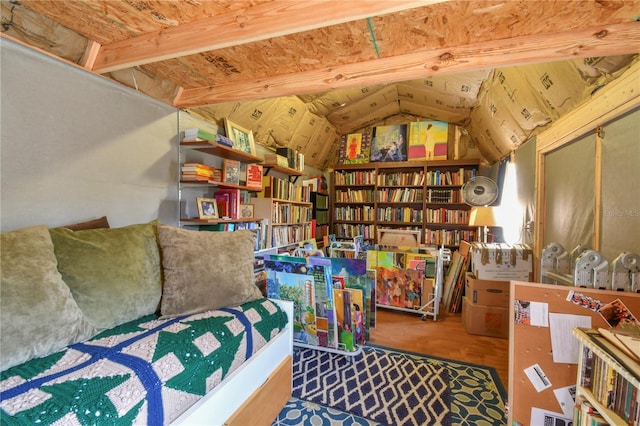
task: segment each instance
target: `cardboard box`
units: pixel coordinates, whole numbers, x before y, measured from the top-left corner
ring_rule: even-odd
[[[478,243],[471,243],[471,270],[477,279],[486,280],[507,281],[512,280],[527,281],[531,281],[533,272],[533,253],[529,246],[522,244],[511,245],[495,243],[490,244]]]
[[[509,308],[509,301],[510,281],[482,280],[478,279],[471,273],[467,272],[465,283],[465,297],[469,299],[469,302],[475,305],[483,305],[487,306]]]
[[[462,310],[462,322],[468,334],[496,337],[504,338],[508,338],[509,332],[509,308],[494,307],[474,304],[470,302],[468,298],[464,296]]]

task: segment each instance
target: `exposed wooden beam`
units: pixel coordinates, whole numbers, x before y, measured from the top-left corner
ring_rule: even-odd
[[[416,79],[436,75],[456,73],[481,69],[521,65],[530,63],[566,60],[582,57],[593,57],[640,53],[640,22],[632,22],[551,34],[537,34],[501,40],[479,42],[469,45],[428,50],[324,69],[285,75],[278,75],[268,78],[213,87],[185,89],[173,104],[183,108],[238,101],[244,101],[323,92],[331,90]]]
[[[447,0],[361,0],[357,1],[325,0],[297,1],[283,0],[275,0],[242,10],[219,15],[187,24],[162,30],[102,46],[94,64],[93,72],[104,73],[139,65],[223,48],[352,21],[442,2]]]

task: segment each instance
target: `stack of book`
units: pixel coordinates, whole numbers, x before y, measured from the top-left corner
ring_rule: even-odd
[[[233,147],[233,141],[227,137],[223,135],[218,134],[209,132],[205,130],[198,128],[189,128],[184,130],[184,134],[182,142],[205,142],[205,141],[218,143],[228,147]]]
[[[278,166],[287,167],[302,172],[304,169],[304,155],[296,150],[285,147],[276,148],[276,152],[272,154],[266,154],[264,160],[264,164],[270,166]]]
[[[265,165],[273,166],[277,166],[288,167],[288,160],[287,158],[282,156],[275,153],[269,153],[264,155],[264,161]]]
[[[294,149],[286,147],[280,147],[276,149],[276,154],[281,156],[287,159],[287,163],[289,168],[299,171],[304,171],[304,154],[301,153]]]
[[[184,163],[181,168],[181,181],[205,182],[210,180],[214,180],[215,169],[213,167],[200,163]]]

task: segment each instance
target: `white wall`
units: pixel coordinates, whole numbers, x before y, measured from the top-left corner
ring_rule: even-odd
[[[0,231],[4,232],[30,225],[43,224],[54,227],[92,219],[106,215],[112,227],[146,222],[159,218],[163,223],[177,225],[179,216],[178,197],[178,110],[116,83],[8,40],[0,38]],[[309,177],[326,173],[308,166],[304,171]],[[257,153],[261,158],[267,150],[257,146]],[[205,155],[203,161],[213,161]]]
[[[91,219],[106,215],[113,227],[145,222],[159,218],[163,223],[177,224],[177,110],[110,81],[2,38],[0,44],[0,231],[7,231],[35,224],[58,226]]]

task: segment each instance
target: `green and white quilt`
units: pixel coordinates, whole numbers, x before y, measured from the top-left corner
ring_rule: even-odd
[[[159,319],[154,316],[148,316],[103,332],[85,342],[71,345],[63,351],[10,368],[0,374],[0,415],[3,425],[64,424],[70,425],[119,424],[161,425],[170,423],[235,370],[284,328],[287,321],[286,314],[274,303],[267,299],[260,299],[239,306],[170,319]]]

